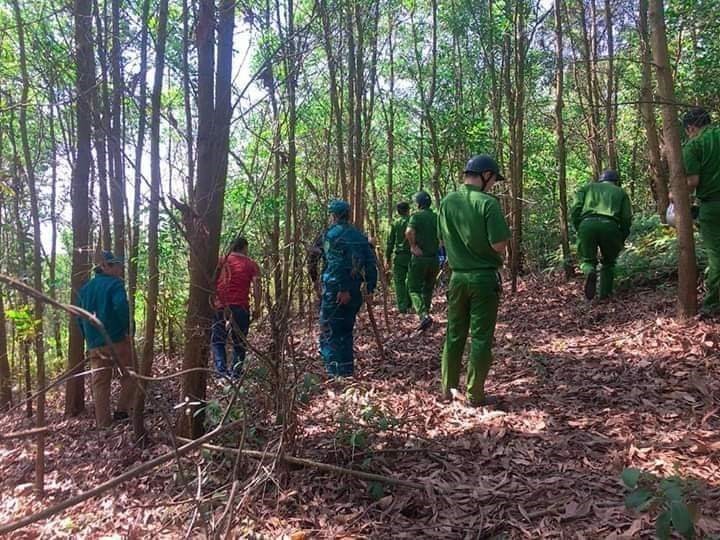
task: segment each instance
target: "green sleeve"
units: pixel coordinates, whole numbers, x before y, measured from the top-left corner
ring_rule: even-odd
[[[496,199],[493,198],[488,202],[486,215],[485,217],[488,240],[491,245],[499,243],[509,239],[511,235],[510,230],[506,222],[499,203]]]
[[[626,193],[623,198],[623,202],[621,212],[620,220],[620,224],[621,230],[623,234],[623,238],[626,239],[629,235],[630,229],[632,222],[632,210],[630,200]]]
[[[397,223],[393,223],[390,228],[389,235],[387,241],[385,256],[386,261],[390,261],[393,253],[395,241],[396,231],[398,225]]]
[[[701,171],[701,162],[702,158],[701,154],[701,150],[698,137],[688,141],[684,146],[682,152],[684,168],[687,176],[699,175]]]
[[[575,200],[573,205],[571,209],[571,220],[574,228],[577,232],[581,221],[582,214],[582,210],[584,205],[586,192],[587,187],[581,187],[576,193]]]

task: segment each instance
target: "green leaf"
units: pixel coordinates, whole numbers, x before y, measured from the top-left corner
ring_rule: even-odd
[[[676,481],[672,480],[664,480],[660,486],[665,496],[669,501],[674,502],[683,502],[683,492],[682,488]]]
[[[671,528],[671,517],[670,512],[666,510],[666,511],[659,515],[656,521],[656,537],[660,540],[667,540],[670,538]]]
[[[639,509],[646,503],[653,498],[653,494],[649,491],[645,489],[638,489],[628,494],[625,498],[625,503],[628,508],[635,509]]]
[[[642,473],[642,471],[636,468],[625,468],[622,473],[621,477],[623,482],[627,488],[631,489],[635,489]]]
[[[373,499],[377,501],[383,497],[385,492],[383,484],[379,482],[371,482],[368,489],[370,495]]]
[[[671,518],[673,526],[685,539],[690,539],[694,538],[694,527],[689,509],[685,503],[681,501],[675,501],[671,503],[670,510]]]

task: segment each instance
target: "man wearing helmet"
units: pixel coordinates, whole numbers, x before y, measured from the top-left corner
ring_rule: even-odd
[[[470,404],[476,407],[494,402],[485,395],[484,384],[492,363],[492,345],[501,291],[498,269],[502,266],[502,254],[510,237],[510,232],[498,200],[488,192],[496,182],[504,180],[494,159],[486,155],[478,155],[469,160],[464,171],[464,183],[458,190],[447,195],[441,202],[438,220],[438,231],[447,252],[447,262],[452,272],[448,289],[448,324],[441,365],[443,399],[449,400],[453,389],[458,389],[461,364],[468,334],[472,337],[467,369],[467,397]]]
[[[323,236],[322,253],[324,264],[322,275],[322,291],[320,315],[320,352],[328,374],[335,377],[352,376],[354,371],[353,352],[353,329],[357,313],[362,305],[361,283],[365,282],[368,295],[372,295],[376,286],[377,272],[375,255],[365,235],[348,223],[351,208],[346,201],[334,200],[329,203],[328,208],[332,223]]]
[[[597,181],[586,185],[578,190],[571,212],[572,223],[578,234],[578,253],[581,269],[585,276],[584,295],[588,300],[592,300],[596,294],[597,282],[598,249],[600,250],[602,265],[600,272],[600,298],[606,298],[612,294],[613,286],[614,269],[617,258],[623,248],[625,240],[629,234],[632,220],[631,204],[628,196],[624,190],[618,186],[619,176],[615,170],[605,170]]]
[[[400,313],[407,313],[411,305],[411,302],[406,283],[411,254],[409,245],[405,237],[405,233],[409,219],[409,211],[410,207],[407,202],[401,202],[396,205],[398,217],[392,225],[387,242],[385,257],[388,264],[392,263],[392,270],[395,288],[397,307]]]
[[[689,139],[683,147],[683,161],[689,189],[694,190],[700,203],[698,220],[703,245],[708,258],[708,266],[705,284],[706,291],[701,310],[709,314],[720,311],[720,128],[711,125],[711,118],[708,112],[701,108],[693,108],[683,116],[683,125]]]
[[[439,269],[438,253],[439,247],[437,232],[437,216],[430,207],[431,203],[430,195],[424,191],[419,191],[414,198],[419,210],[410,217],[405,234],[410,247],[411,257],[407,280],[407,286],[413,307],[420,320],[420,329],[425,330],[433,323],[430,314],[432,296]]]

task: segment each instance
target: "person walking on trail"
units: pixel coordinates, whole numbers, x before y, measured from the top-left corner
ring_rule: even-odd
[[[441,363],[441,376],[442,396],[444,401],[452,400],[452,391],[458,389],[461,363],[468,335],[472,338],[467,368],[467,398],[470,405],[479,406],[497,403],[496,399],[487,397],[483,388],[493,360],[491,351],[501,292],[499,271],[510,233],[499,202],[489,191],[496,182],[504,180],[494,159],[486,155],[478,155],[469,160],[464,171],[464,183],[458,190],[447,195],[441,202],[438,220],[438,231],[446,251],[448,265],[452,273],[448,287],[447,328]]]
[[[375,254],[366,236],[357,229],[348,223],[350,212],[350,204],[341,200],[332,200],[327,207],[331,218],[331,224],[323,236],[322,249],[311,250],[311,257],[316,265],[321,255],[324,263],[321,279],[322,286],[320,314],[320,353],[329,376],[334,377],[352,376],[354,372],[353,347],[353,330],[357,314],[363,302],[361,286],[365,281],[367,294],[366,301],[371,301],[377,282],[377,270]],[[311,277],[314,271],[310,265]],[[314,273],[317,277],[317,269]]]
[[[246,354],[246,341],[251,321],[250,304],[250,291],[252,286],[254,302],[253,319],[259,317],[261,296],[260,279],[260,270],[258,264],[248,256],[248,242],[244,237],[240,236],[235,239],[229,254],[219,260],[215,288],[214,314],[211,333],[211,346],[216,372],[220,375],[236,378],[240,375]],[[228,370],[226,354],[226,344],[229,332],[233,343],[233,357],[232,364]]]
[[[407,277],[411,256],[409,243],[405,237],[405,232],[408,226],[410,205],[406,202],[401,202],[396,205],[398,217],[392,225],[388,237],[385,256],[389,266],[391,265],[396,295],[396,300],[398,311],[403,314],[408,312],[411,306],[411,301],[407,287]]]
[[[95,406],[96,427],[103,428],[110,426],[113,420],[128,419],[133,400],[135,388],[131,376],[120,376],[120,393],[115,411],[111,416],[111,380],[115,365],[112,356],[114,350],[116,360],[126,368],[133,368],[133,345],[130,333],[130,317],[128,300],[122,276],[124,260],[113,255],[112,251],[102,251],[100,263],[95,267],[95,275],[78,291],[78,305],[83,309],[95,315],[102,323],[112,343],[108,344],[98,329],[85,319],[79,320],[92,370],[91,382]]]
[[[600,176],[597,182],[590,183],[579,189],[571,211],[572,223],[578,234],[578,254],[582,271],[585,276],[584,295],[589,300],[595,298],[598,276],[597,270],[599,249],[602,261],[600,273],[600,288],[599,299],[607,298],[612,294],[614,271],[617,258],[623,248],[625,240],[629,234],[632,220],[632,213],[630,199],[624,190],[618,186],[619,176],[615,170],[606,170]]]
[[[711,124],[711,115],[703,108],[694,108],[683,115],[683,123],[688,139],[682,150],[684,167],[689,189],[694,190],[700,203],[698,221],[701,238],[708,260],[708,264],[705,285],[706,290],[701,309],[702,313],[710,315],[720,311],[720,128]]]
[[[437,232],[437,216],[431,208],[431,197],[426,191],[420,191],[414,197],[418,210],[409,218],[405,234],[410,247],[411,256],[407,279],[407,287],[413,308],[420,320],[420,330],[424,330],[430,327],[433,321],[430,314],[433,291],[439,270],[439,262],[438,258],[439,242]]]

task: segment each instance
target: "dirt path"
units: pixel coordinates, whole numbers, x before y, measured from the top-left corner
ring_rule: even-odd
[[[439,358],[444,328],[442,298],[435,307],[437,324],[421,338],[412,338],[413,317],[394,318],[387,346],[389,365],[381,365],[367,322],[361,319],[357,341],[358,375],[349,381],[309,384],[308,401],[300,410],[298,455],[319,461],[425,483],[433,487],[424,491],[384,486],[307,469],[294,469],[279,499],[270,489],[242,506],[243,526],[273,536],[301,531],[318,538],[366,537],[377,538],[637,538],[651,535],[655,525],[648,517],[625,510],[619,476],[624,466],[632,466],[661,475],[679,474],[702,481],[697,500],[701,515],[699,531],[720,535],[720,473],[720,368],[718,324],[697,322],[682,328],[670,318],[674,307],[668,291],[639,290],[620,294],[614,302],[590,306],[578,296],[579,286],[543,281],[524,282],[518,295],[504,297],[497,334],[496,360],[486,389],[506,401],[507,412],[468,408],[458,401],[446,406],[438,402]],[[166,451],[162,445],[143,452],[132,448],[127,425],[102,436],[93,430],[90,417],[66,421],[56,412],[48,459],[49,496],[43,503],[22,486],[32,480],[32,444],[0,445],[0,491],[1,523],[98,484],[136,462]],[[113,532],[131,536],[177,537],[188,518],[186,506],[158,506],[157,501],[180,500],[171,467],[16,536],[96,536]],[[314,356],[314,335],[301,335],[299,349]],[[2,432],[24,425],[23,419],[3,418]],[[156,390],[171,407],[173,388]]]

